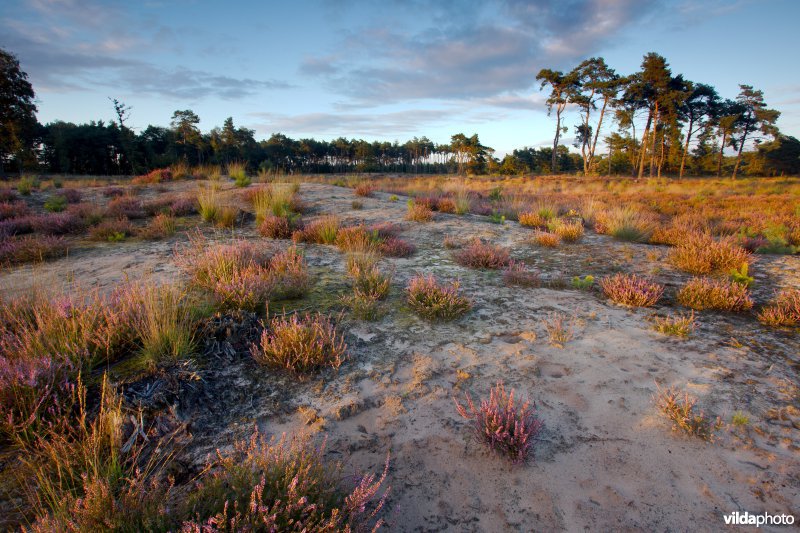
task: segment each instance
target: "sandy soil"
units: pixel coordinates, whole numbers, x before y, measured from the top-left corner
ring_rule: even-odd
[[[353,190],[318,184],[303,184],[300,194],[313,210],[306,218],[334,212],[346,222],[401,221],[402,237],[417,244],[417,253],[408,259],[383,259],[382,266],[394,269],[393,292],[383,319],[371,323],[340,319],[349,347],[349,360],[341,368],[304,381],[257,366],[248,356],[245,342],[222,335],[214,340],[218,355],[198,366],[199,379],[165,400],[194,435],[183,463],[189,468],[200,467],[207,453],[251,432],[255,423],[264,433],[300,432],[328,434],[328,453],[357,469],[380,471],[388,453],[391,457],[388,526],[389,531],[622,530],[718,530],[724,514],[739,511],[800,514],[800,387],[800,343],[796,333],[766,329],[750,315],[700,313],[698,331],[685,341],[654,333],[648,318],[671,311],[673,290],[689,278],[665,263],[666,247],[620,243],[590,232],[581,243],[550,250],[527,243],[530,230],[511,222],[501,226],[479,216],[438,215],[431,223],[402,222],[406,198],[393,203],[385,193],[362,199],[362,210],[352,210]],[[608,303],[597,291],[504,287],[499,273],[458,267],[442,244],[445,235],[465,239],[477,235],[511,248],[513,257],[534,266],[549,281],[590,273],[596,277],[617,271],[651,274],[667,286],[667,298],[653,310],[630,310]],[[171,253],[183,236],[165,242],[86,245],[58,261],[1,272],[0,284],[5,292],[24,291],[33,284],[55,287],[70,283],[107,289],[125,278],[149,274],[167,280],[179,275]],[[454,409],[453,397],[482,397],[500,379],[535,402],[546,426],[529,464],[513,467],[472,439],[466,423]],[[683,388],[699,398],[700,407],[729,423],[735,410],[748,414],[750,426],[735,428],[727,424],[713,444],[675,432],[653,405],[656,383]],[[405,308],[402,291],[410,276],[431,271],[443,280],[458,279],[475,306],[466,317],[451,323],[428,323]],[[302,245],[317,283],[313,293],[294,307],[338,311],[337,294],[345,293],[344,256],[333,246]],[[800,257],[761,256],[754,266],[756,303],[766,302],[776,288],[800,284]],[[574,338],[561,349],[549,344],[542,320],[555,310],[570,315]],[[234,233],[279,248],[288,244],[258,237],[251,221]],[[230,238],[231,232],[207,230],[219,239]],[[232,191],[230,203],[240,202]]]

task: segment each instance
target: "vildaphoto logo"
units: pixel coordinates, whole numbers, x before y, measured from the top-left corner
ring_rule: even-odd
[[[736,511],[722,516],[726,525],[753,525],[757,527],[764,525],[793,525],[795,521],[795,517],[790,514],[776,514],[772,515],[768,513],[757,514],[753,514],[746,511],[742,512]]]

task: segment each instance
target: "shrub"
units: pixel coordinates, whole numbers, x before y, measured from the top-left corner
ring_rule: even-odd
[[[388,294],[391,282],[391,275],[384,274],[374,265],[367,267],[354,263],[349,270],[348,273],[351,278],[354,292],[359,293],[365,296],[379,300],[385,298]]]
[[[538,287],[540,284],[540,279],[538,273],[529,270],[524,262],[510,260],[503,273],[503,282],[507,285],[526,287]]]
[[[472,268],[495,269],[501,269],[508,265],[510,258],[509,252],[507,249],[484,242],[476,238],[471,241],[467,246],[456,253],[455,256],[456,261],[463,266]]]
[[[544,231],[535,231],[532,237],[532,241],[539,246],[552,248],[558,246],[561,241],[561,237],[557,234]]]
[[[135,176],[131,181],[135,184],[151,184],[160,183],[166,181],[171,181],[173,178],[173,171],[169,168],[164,168],[162,169],[155,169],[144,175]]]
[[[547,226],[547,220],[546,220],[536,212],[532,211],[528,211],[519,213],[518,217],[518,221],[521,225],[531,227],[539,228],[543,228]]]
[[[362,197],[371,197],[375,190],[374,186],[366,182],[362,182],[355,187],[354,191],[355,195]]]
[[[6,202],[0,203],[0,221],[26,216],[30,214],[30,210],[27,204],[23,201],[16,201],[14,202]]]
[[[407,220],[419,222],[429,222],[434,218],[432,209],[425,205],[409,200],[407,209],[406,218]]]
[[[17,192],[22,195],[26,196],[30,195],[33,190],[37,190],[40,188],[41,184],[38,178],[28,175],[24,175],[26,176],[21,177],[17,184]]]
[[[390,202],[395,202],[399,200],[398,196],[393,194],[393,195],[390,196],[389,199]]]
[[[198,212],[198,204],[196,198],[181,196],[172,201],[169,207],[169,214],[177,217],[182,216],[190,215]]]
[[[23,216],[21,217],[8,219],[0,221],[0,238],[3,238],[16,235],[21,235],[33,232],[33,222],[35,217],[29,216]]]
[[[445,198],[447,197],[438,199],[437,211],[444,213],[456,213],[456,205],[455,201],[451,198]]]
[[[338,368],[345,360],[347,346],[338,334],[331,320],[322,314],[300,316],[296,314],[289,317],[284,316],[273,318],[263,332],[259,343],[251,347],[251,355],[259,363],[303,374],[318,371],[325,367]]]
[[[43,207],[47,211],[53,213],[64,211],[67,205],[67,200],[64,196],[60,195],[53,195],[48,198],[45,202]]]
[[[649,307],[655,305],[663,293],[664,287],[645,278],[640,277],[634,274],[625,274],[619,273],[611,277],[603,278],[600,282],[600,286],[606,296],[616,303],[627,306],[638,307]]]
[[[726,280],[716,280],[708,278],[693,278],[682,287],[677,294],[677,301],[682,305],[697,310],[713,309],[727,311],[741,311],[750,309],[753,305],[746,286]]]
[[[335,244],[339,228],[339,221],[337,217],[330,215],[315,220],[303,228],[300,232],[296,233],[298,241],[320,244]]]
[[[751,260],[751,254],[739,246],[732,239],[714,240],[709,234],[693,233],[685,236],[670,253],[669,260],[678,269],[694,274],[709,274],[713,273],[728,274],[731,270],[738,269],[744,264],[748,264]]]
[[[758,316],[759,321],[767,325],[775,327],[792,327],[800,325],[800,289],[794,289],[790,288],[779,292],[771,302],[761,310]]]
[[[106,219],[98,225],[90,229],[89,235],[91,239],[101,241],[115,242],[123,240],[129,236],[133,235],[134,229],[128,218]]]
[[[14,238],[8,238],[0,239],[0,264],[12,264],[41,261],[64,256],[67,252],[69,247],[62,237],[37,235]]]
[[[266,215],[263,220],[258,226],[259,233],[264,236],[275,239],[287,239],[291,237],[293,230],[293,226],[289,219],[286,217],[270,215]]]
[[[689,336],[696,329],[696,322],[693,310],[690,314],[662,317],[655,317],[653,329],[663,334],[672,336],[685,337]]]
[[[62,235],[81,232],[85,226],[83,221],[73,213],[66,212],[60,213],[51,213],[34,217],[30,220],[34,231],[47,235]]]
[[[384,523],[378,517],[384,505],[388,490],[378,497],[388,472],[388,459],[382,475],[359,475],[355,477],[355,487],[347,489],[342,488],[340,480],[346,478],[341,464],[326,462],[324,444],[320,447],[311,446],[308,440],[282,438],[278,441],[268,441],[257,433],[247,442],[237,442],[232,453],[220,454],[215,462],[208,465],[195,490],[191,492],[183,515],[190,519],[182,524],[184,532],[241,531],[343,531],[347,532],[375,531]]]
[[[296,247],[292,246],[270,258],[268,268],[269,286],[269,297],[276,299],[285,299],[298,298],[306,294],[310,288],[311,282],[306,263],[303,257],[299,252]]]
[[[363,209],[363,204],[361,201],[355,200],[351,202],[351,208],[354,210],[359,210]]]
[[[411,243],[402,239],[394,237],[389,237],[379,244],[379,249],[382,254],[388,257],[404,258],[413,255],[417,248]]]
[[[492,388],[488,399],[481,400],[480,405],[476,408],[470,396],[465,394],[467,403],[463,406],[454,399],[458,413],[471,422],[474,435],[496,452],[504,456],[514,464],[524,463],[532,451],[533,444],[543,425],[536,415],[535,405],[527,401],[515,404],[514,390],[507,392],[501,381]]]
[[[563,348],[565,344],[573,338],[573,329],[566,316],[562,313],[551,313],[547,318],[543,320],[543,324],[548,335],[549,343],[554,346],[559,348]]]
[[[228,175],[235,183],[236,187],[247,187],[252,183],[247,175],[245,162],[232,162],[228,164],[227,171]]]
[[[111,186],[103,188],[103,195],[108,198],[115,198],[123,196],[125,193],[125,189],[121,187]]]
[[[655,399],[656,406],[673,422],[673,429],[684,431],[690,435],[709,441],[713,440],[715,431],[721,427],[722,423],[719,418],[712,420],[707,417],[703,411],[695,411],[696,399],[684,391],[682,395],[675,388],[661,389],[659,386]]]
[[[345,252],[367,252],[375,249],[378,245],[379,239],[377,233],[370,232],[363,226],[354,226],[352,227],[342,228],[337,231],[335,242],[338,248]]]
[[[459,283],[455,281],[448,285],[439,284],[433,275],[424,276],[418,275],[411,279],[406,289],[408,305],[421,316],[428,319],[451,320],[462,316],[472,308],[472,304],[468,298],[459,295]]]
[[[176,222],[174,217],[169,214],[160,213],[151,220],[147,227],[142,230],[141,235],[145,238],[155,240],[169,237],[175,234],[176,228]]]
[[[119,218],[123,217],[131,219],[144,218],[146,215],[141,201],[131,196],[122,196],[112,199],[109,203],[106,211],[106,215],[111,218]]]
[[[584,236],[584,227],[581,221],[573,221],[569,222],[563,221],[559,221],[558,223],[552,224],[552,231],[561,238],[564,242],[577,242]]]
[[[0,203],[9,203],[17,201],[17,196],[13,189],[9,187],[5,186],[0,188]]]
[[[61,190],[60,195],[64,197],[69,204],[75,204],[80,203],[82,199],[82,195],[80,191],[72,188],[69,188]]]

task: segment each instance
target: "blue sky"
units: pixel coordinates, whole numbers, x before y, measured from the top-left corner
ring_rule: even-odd
[[[800,2],[793,0],[665,0],[498,0],[409,0],[236,1],[166,0],[115,1],[79,0],[5,0],[0,8],[0,46],[17,55],[37,91],[40,122],[110,120],[114,115],[109,96],[132,106],[130,125],[138,130],[150,124],[167,126],[174,109],[193,109],[200,117],[204,132],[232,116],[236,125],[255,129],[258,140],[278,131],[292,137],[336,138],[340,136],[394,141],[424,135],[437,142],[447,142],[453,133],[479,134],[481,141],[501,154],[516,148],[551,144],[554,123],[548,116],[534,76],[540,68],[569,69],[586,57],[601,56],[622,75],[636,70],[644,54],[652,50],[666,56],[675,74],[714,85],[723,96],[734,97],[741,82],[763,89],[768,104],[783,112],[778,124],[785,133],[800,137],[800,74],[794,54],[800,44],[796,26],[800,16]]]

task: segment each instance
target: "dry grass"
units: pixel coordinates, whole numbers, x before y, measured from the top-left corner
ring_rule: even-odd
[[[347,346],[328,317],[321,314],[299,316],[295,314],[290,317],[274,317],[263,332],[259,343],[252,346],[251,353],[254,359],[259,363],[301,374],[315,372],[327,367],[337,368],[345,361]]]
[[[672,315],[665,317],[654,317],[653,322],[653,329],[663,334],[680,337],[687,337],[696,329],[696,319],[693,311],[687,314],[682,314]]]
[[[685,234],[669,255],[669,261],[673,266],[689,273],[701,275],[708,274],[727,274],[731,271],[739,269],[744,265],[748,265],[751,260],[751,254],[739,246],[730,238],[716,240],[708,234],[698,233]]]

